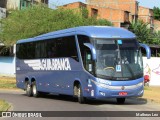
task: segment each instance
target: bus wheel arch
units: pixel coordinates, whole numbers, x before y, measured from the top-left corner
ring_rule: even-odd
[[[29,78],[25,78],[25,87],[26,95],[30,97],[32,96],[32,86],[29,81]]]

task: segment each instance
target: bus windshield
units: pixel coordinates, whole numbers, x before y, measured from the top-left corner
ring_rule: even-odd
[[[110,80],[128,80],[135,79],[139,78],[143,76],[143,67],[141,51],[139,45],[136,40],[132,39],[126,40],[115,40],[101,39],[97,39],[93,41],[96,49],[97,57],[97,59],[95,63],[96,69],[95,73],[97,77],[98,77]]]

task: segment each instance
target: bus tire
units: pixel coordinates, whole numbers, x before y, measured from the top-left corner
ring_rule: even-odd
[[[32,91],[33,97],[39,97],[39,92],[37,90],[36,82],[34,82],[36,81],[32,82]]]
[[[85,98],[83,96],[82,88],[80,84],[78,86],[77,96],[78,98],[78,102],[81,104],[85,103]]]
[[[117,98],[117,103],[120,104],[124,104],[125,102],[125,98]]]
[[[26,88],[25,86],[26,95],[30,97],[32,96],[32,87],[27,80],[25,83]]]

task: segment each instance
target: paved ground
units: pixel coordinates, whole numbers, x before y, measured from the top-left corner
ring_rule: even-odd
[[[160,111],[160,105],[150,102],[144,99],[127,99],[124,105],[119,105],[117,104],[115,99],[111,99],[101,102],[103,101],[90,101],[86,104],[78,104],[80,103],[74,101],[72,97],[68,96],[64,96],[50,95],[44,96],[40,98],[28,97],[26,96],[24,91],[16,91],[0,90],[0,99],[4,99],[9,102],[12,106],[11,111]],[[135,119],[140,120],[138,119],[144,120],[142,119],[149,120],[153,120],[153,119],[157,120],[160,118],[143,117],[137,118],[139,117],[129,117],[131,118],[125,117],[99,117],[101,118],[95,117],[76,117],[74,118],[66,117],[65,116],[65,120],[71,120],[77,118],[75,119],[78,120],[80,119],[87,120],[93,119],[98,120],[106,120],[111,119],[120,120],[124,120]],[[55,117],[53,118],[44,118],[47,119],[56,119],[60,120],[64,119],[64,117]],[[14,118],[16,120],[18,119],[16,118]],[[10,120],[13,120],[13,117],[12,119]],[[43,117],[42,120],[44,119]]]

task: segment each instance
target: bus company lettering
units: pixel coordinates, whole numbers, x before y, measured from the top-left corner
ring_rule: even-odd
[[[42,59],[41,62],[40,70],[71,70],[71,65],[70,67],[69,59],[67,58],[63,58],[61,59]]]
[[[24,63],[28,64],[29,67],[32,67],[33,70],[71,70],[71,68],[70,63],[68,58],[61,58],[59,59],[46,59],[32,60],[25,60]]]

